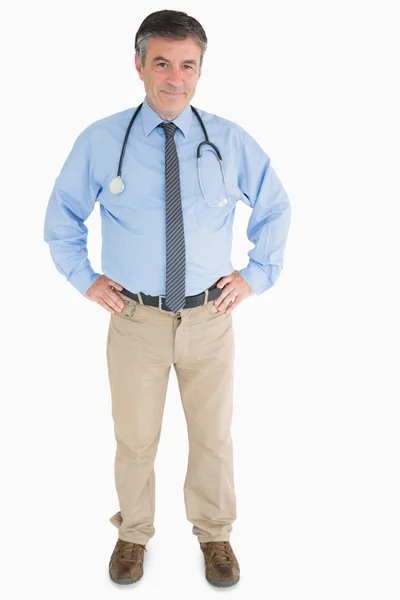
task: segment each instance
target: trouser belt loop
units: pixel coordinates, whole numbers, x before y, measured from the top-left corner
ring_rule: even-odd
[[[138,294],[139,303],[143,305],[144,303],[143,304],[143,299],[140,291],[139,293],[138,291],[137,296]]]
[[[208,287],[205,291],[205,295],[203,305],[206,305],[208,301],[208,295],[209,291]]]

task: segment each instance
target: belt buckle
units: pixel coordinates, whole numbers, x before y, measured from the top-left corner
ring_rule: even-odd
[[[164,298],[167,296],[161,296],[160,294],[159,298],[158,307],[160,310],[164,310],[162,308],[162,298]]]

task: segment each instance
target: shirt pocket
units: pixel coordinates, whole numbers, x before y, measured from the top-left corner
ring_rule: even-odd
[[[234,208],[238,198],[236,185],[234,183],[233,174],[227,169],[222,156],[222,168],[224,171],[226,186],[225,191],[224,178],[221,169],[220,162],[216,153],[210,146],[204,146],[201,148],[200,167],[200,175],[196,179],[196,189],[195,212],[197,222],[201,224],[212,222],[213,223],[223,220]]]

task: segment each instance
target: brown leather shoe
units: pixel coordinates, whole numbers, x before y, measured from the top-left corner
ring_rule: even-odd
[[[144,551],[146,550],[145,545],[129,542],[118,538],[116,545],[110,559],[109,566],[109,571],[110,577],[115,583],[122,584],[129,584],[134,583],[140,580],[143,574],[143,569]]]
[[[235,585],[239,581],[240,575],[240,571],[239,564],[231,546],[229,541],[217,541],[213,542],[199,543],[203,552],[205,561],[205,575],[208,582],[213,585],[219,587],[227,587]]]

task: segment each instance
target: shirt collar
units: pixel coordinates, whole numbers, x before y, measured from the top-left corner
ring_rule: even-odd
[[[160,123],[165,122],[150,106],[145,98],[143,102],[143,105],[140,111],[142,117],[142,121],[144,134],[147,137]],[[189,103],[182,112],[172,121],[181,131],[186,139],[192,120],[192,110]]]

